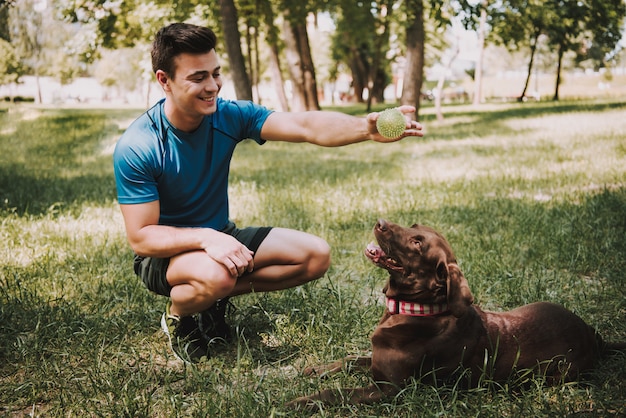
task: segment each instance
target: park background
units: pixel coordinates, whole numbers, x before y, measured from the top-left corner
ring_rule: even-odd
[[[626,341],[626,100],[623,57],[624,1],[415,1],[361,2],[349,1],[159,1],[14,1],[0,0],[0,98],[0,234],[0,416],[189,417],[303,416],[283,407],[290,399],[325,388],[369,385],[369,375],[351,370],[326,380],[301,376],[303,367],[370,350],[369,337],[384,309],[381,291],[386,275],[362,256],[379,216],[407,226],[417,222],[435,227],[449,239],[480,307],[499,311],[540,300],[559,302],[582,317],[608,340]],[[243,142],[233,160],[230,187],[233,219],[240,225],[277,225],[304,230],[325,238],[331,244],[333,264],[325,278],[293,290],[235,298],[230,320],[238,335],[233,344],[217,349],[207,364],[187,368],[172,356],[158,324],[166,301],[146,291],[134,276],[114,186],[111,152],[124,128],[160,96],[147,66],[149,38],[161,24],[183,19],[217,28],[227,83],[224,97],[253,98],[275,109],[332,109],[360,116],[402,103],[416,105],[427,135],[386,145],[367,143],[336,149],[290,144]],[[466,391],[454,384],[434,389],[426,379],[411,381],[400,394],[376,405],[344,405],[320,410],[313,416],[482,417],[626,417],[626,356],[619,354],[605,359],[583,381],[547,386],[540,376],[492,382],[487,364],[482,385]],[[309,39],[297,49],[291,39]],[[532,45],[537,50],[530,67]]]
[[[315,110],[322,106],[356,103],[399,103],[420,106],[422,102],[475,103],[516,100],[547,100],[563,98],[623,97],[626,71],[623,32],[624,1],[464,1],[402,1],[356,2],[352,1],[224,0],[213,6],[194,0],[176,2],[91,0],[1,0],[0,11],[0,98],[50,105],[98,104],[148,106],[163,96],[152,74],[148,50],[153,33],[166,22],[185,20],[210,26],[217,32],[226,81],[223,96],[227,98],[252,99],[278,110]]]

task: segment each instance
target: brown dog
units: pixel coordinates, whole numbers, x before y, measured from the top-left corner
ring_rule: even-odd
[[[365,388],[322,391],[314,395],[296,399],[290,403],[291,407],[312,405],[317,401],[328,403],[374,403],[384,396],[396,393],[412,376],[436,384],[458,381],[470,386],[478,385],[481,377],[503,382],[519,373],[531,372],[543,375],[548,383],[574,380],[583,372],[591,369],[602,353],[608,350],[625,350],[626,344],[605,344],[595,330],[573,313],[554,303],[539,302],[501,313],[483,311],[473,304],[473,297],[466,280],[458,266],[453,251],[444,237],[430,227],[418,225],[407,228],[380,219],[373,230],[379,246],[370,243],[364,254],[378,266],[388,270],[389,278],[384,290],[387,309],[372,336],[372,357],[352,357],[327,365],[304,370],[307,375],[321,375],[338,371],[347,363],[370,368],[375,384]]]

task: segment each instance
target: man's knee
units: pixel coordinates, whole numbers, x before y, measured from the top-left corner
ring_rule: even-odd
[[[331,263],[331,250],[329,244],[325,240],[318,238],[311,250],[311,254],[308,265],[308,271],[310,280],[314,280],[323,276],[329,268]]]
[[[235,287],[237,280],[230,275],[227,271],[223,271],[216,274],[210,275],[205,275],[199,279],[199,283],[200,293],[205,297],[211,299],[220,299],[229,296]]]
[[[236,279],[232,277],[228,270],[224,267],[208,257],[203,256],[201,257],[189,257],[177,259],[170,267],[170,271],[168,271],[168,279],[174,279],[169,282],[173,285],[180,284],[191,284],[198,298],[213,300],[223,298],[229,295],[233,290],[236,284]]]

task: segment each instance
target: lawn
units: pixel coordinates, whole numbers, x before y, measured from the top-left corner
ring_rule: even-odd
[[[626,101],[570,101],[445,108],[446,119],[437,121],[431,108],[422,112],[427,136],[389,144],[365,143],[329,150],[304,144],[242,143],[233,161],[230,187],[233,219],[240,225],[270,225],[301,229],[323,237],[332,245],[333,264],[324,278],[300,288],[268,294],[253,294],[233,299],[235,309],[228,318],[238,334],[235,342],[216,351],[207,364],[187,368],[171,355],[158,324],[166,299],[149,293],[132,273],[132,253],[126,241],[115,194],[111,157],[116,138],[142,110],[83,110],[12,107],[0,113],[0,363],[0,416],[246,417],[303,416],[285,409],[283,403],[321,388],[369,385],[369,375],[360,372],[342,373],[324,381],[300,375],[303,367],[370,350],[369,338],[383,311],[381,292],[386,275],[365,259],[363,249],[373,239],[372,228],[379,217],[404,225],[422,223],[440,230],[451,243],[477,302],[483,309],[504,310],[539,300],[557,302],[577,313],[609,340],[626,342]],[[526,390],[517,390],[511,382],[499,385],[488,381],[479,388],[464,391],[453,386],[436,389],[419,381],[411,382],[401,394],[373,406],[345,405],[320,411],[316,416],[477,417],[626,416],[626,355],[620,354],[604,360],[586,381],[549,387],[536,378]],[[361,106],[340,109],[355,114],[364,114]]]

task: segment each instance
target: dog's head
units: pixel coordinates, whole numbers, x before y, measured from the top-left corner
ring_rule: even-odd
[[[372,243],[367,246],[364,254],[376,265],[387,270],[390,275],[384,292],[389,297],[423,303],[447,303],[449,308],[455,316],[459,317],[463,315],[467,307],[474,302],[466,279],[456,263],[456,258],[447,240],[432,228],[416,224],[408,228],[380,219],[374,227],[374,232],[378,245]]]

